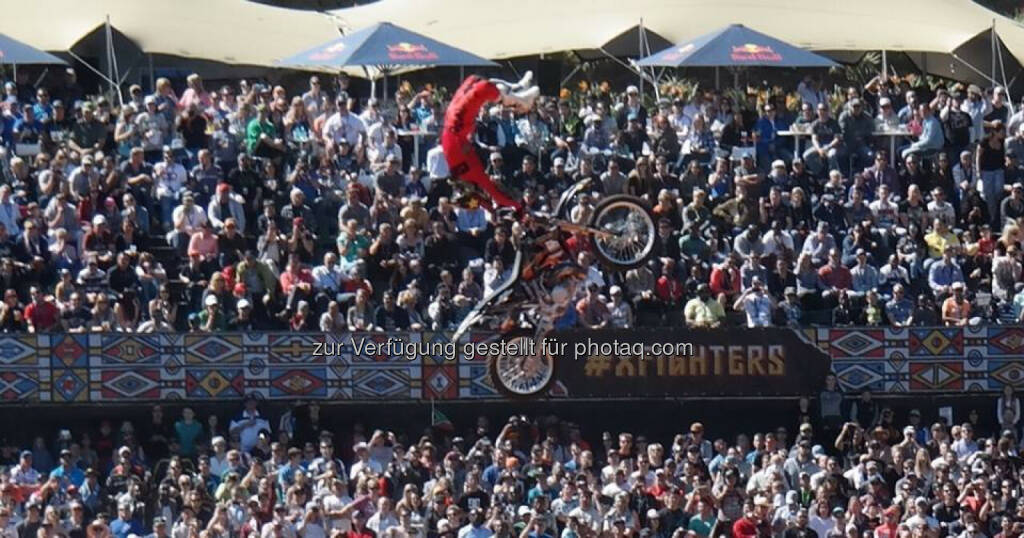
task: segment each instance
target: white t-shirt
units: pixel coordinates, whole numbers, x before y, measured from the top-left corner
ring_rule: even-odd
[[[366,128],[363,122],[356,116],[350,113],[342,117],[339,113],[335,113],[326,121],[323,129],[325,138],[337,143],[344,139],[348,141],[350,145],[354,147],[358,142],[360,134],[365,133]]]
[[[353,499],[347,495],[340,497],[334,494],[324,497],[322,502],[324,513],[329,514],[340,511],[347,505],[353,502]],[[327,517],[327,528],[332,531],[337,530],[347,533],[351,528],[351,520],[346,517],[337,518]]]
[[[270,425],[268,421],[260,416],[258,411],[251,413],[244,411],[242,416],[230,423],[230,429],[233,430],[237,427],[243,427],[240,431],[240,443],[242,451],[248,453],[256,444],[258,440],[258,435],[261,430],[265,430],[270,431]]]

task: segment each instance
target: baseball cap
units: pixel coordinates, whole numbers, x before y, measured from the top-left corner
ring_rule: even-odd
[[[210,294],[212,295],[208,295],[204,301],[204,305],[207,306],[214,306],[218,304],[218,299],[216,295]]]
[[[252,305],[250,301],[246,299],[242,298],[244,299],[239,300],[236,305],[238,309],[247,309],[252,307]]]

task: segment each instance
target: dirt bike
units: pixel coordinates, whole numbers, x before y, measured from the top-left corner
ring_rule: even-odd
[[[566,214],[573,198],[589,186],[590,180],[586,178],[563,192],[552,214],[527,210],[510,219],[520,232],[512,238],[517,247],[515,259],[506,280],[485,297],[464,319],[453,335],[452,341],[458,342],[472,329],[486,331],[482,343],[504,340],[510,344],[519,344],[519,349],[532,349],[533,353],[519,356],[492,356],[487,358],[488,374],[495,388],[503,395],[514,398],[529,398],[545,394],[557,380],[557,358],[547,354],[540,344],[568,308],[574,307],[578,284],[586,279],[586,274],[569,253],[565,242],[574,235],[589,241],[592,252],[603,266],[611,271],[622,272],[644,264],[652,254],[656,236],[655,222],[647,205],[639,198],[627,195],[610,195],[599,200],[586,224],[571,223]],[[533,346],[526,345],[525,339],[533,339]]]

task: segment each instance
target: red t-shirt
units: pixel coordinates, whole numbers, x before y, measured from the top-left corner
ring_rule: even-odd
[[[875,538],[895,538],[898,534],[898,525],[892,524],[882,524],[875,528],[874,533]]]
[[[661,301],[672,302],[680,300],[684,292],[682,284],[676,279],[662,274],[656,282],[655,292]]]
[[[732,538],[756,538],[757,534],[757,526],[755,522],[747,517],[743,517],[734,523],[732,529]]]
[[[58,318],[59,312],[56,306],[51,301],[46,301],[37,304],[33,302],[28,305],[25,310],[25,317],[30,321],[37,331],[45,331],[51,329],[56,323]]]
[[[361,532],[354,529],[350,530],[345,534],[346,538],[376,538],[376,534],[372,530],[368,528],[364,528]]]
[[[291,293],[293,287],[301,282],[304,283],[312,284],[313,282],[311,273],[306,269],[300,269],[299,274],[294,274],[290,271],[287,270],[282,273],[279,280],[282,289],[285,294]]]

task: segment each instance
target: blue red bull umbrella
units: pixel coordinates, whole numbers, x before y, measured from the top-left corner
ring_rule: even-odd
[[[2,34],[0,34],[0,64],[65,64],[65,61],[53,55]]]
[[[497,66],[489,60],[387,22],[382,22],[305,51],[281,61],[281,65],[308,67],[388,66]]]
[[[735,24],[697,38],[691,41],[673,46],[638,61],[638,66],[683,67],[739,67],[743,66],[796,67],[832,67],[838,64],[825,57],[800,48],[741,25]]]

